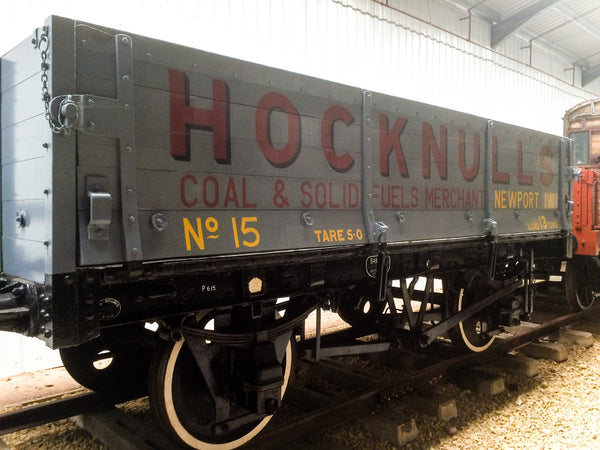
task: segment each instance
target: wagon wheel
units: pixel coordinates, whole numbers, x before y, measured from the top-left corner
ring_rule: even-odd
[[[496,337],[487,333],[498,328],[493,320],[488,308],[480,311],[474,315],[464,320],[448,331],[449,336],[454,346],[462,351],[471,352],[482,352],[489,348]],[[469,286],[451,290],[451,312],[456,314],[487,295],[487,289],[476,281]]]
[[[208,449],[232,449],[247,443],[265,427],[273,416],[259,416],[233,404],[228,418],[233,419],[226,427],[217,424],[215,418],[215,403],[211,395],[209,386],[184,338],[176,342],[165,342],[159,345],[152,362],[149,374],[149,394],[151,406],[162,427],[178,440],[193,448]],[[284,382],[281,391],[282,398],[292,374],[293,354],[291,340],[287,345],[281,367]],[[204,341],[205,353],[216,354],[222,346],[208,341]]]
[[[594,289],[596,286],[596,279],[598,276],[598,269],[594,260],[590,257],[576,257],[568,263],[565,278],[565,294],[568,306],[574,311],[580,311],[585,310],[591,307],[595,301],[596,293]]]
[[[373,296],[374,290],[361,287],[355,288],[344,291],[338,309],[338,314],[345,322],[354,327],[369,327],[375,325],[378,319],[385,310],[387,303],[383,301],[376,301]]]
[[[79,346],[60,349],[59,353],[65,368],[72,378],[80,384],[92,390],[102,393],[120,395],[125,394],[142,395],[146,393],[147,386],[145,382],[152,355],[152,351],[144,346],[116,341],[107,336],[101,336]]]

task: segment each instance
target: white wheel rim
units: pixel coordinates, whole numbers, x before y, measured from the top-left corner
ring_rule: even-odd
[[[458,326],[462,340],[469,350],[473,352],[480,352],[484,351],[489,348],[495,339],[495,336],[492,336],[490,340],[486,344],[482,346],[477,346],[473,345],[467,336],[464,327],[463,322],[459,322]],[[462,309],[462,301],[463,297],[464,289],[461,289],[460,291],[458,303],[458,311],[460,312]]]
[[[273,416],[270,415],[264,418],[248,433],[235,440],[219,444],[207,443],[196,438],[190,434],[180,421],[174,406],[172,387],[174,370],[177,359],[184,343],[184,338],[175,343],[172,350],[167,363],[164,380],[163,390],[165,409],[171,426],[180,439],[191,447],[199,449],[216,450],[232,449],[240,446],[246,443],[256,436],[268,423]],[[284,382],[281,389],[282,398],[287,387],[291,373],[292,351],[291,343],[288,343],[285,356],[286,360],[284,374]]]

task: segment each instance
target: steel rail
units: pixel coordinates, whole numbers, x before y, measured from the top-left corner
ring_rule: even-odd
[[[116,404],[132,400],[139,397],[133,396],[113,396],[94,392],[90,392],[63,399],[56,400],[41,404],[22,408],[18,410],[0,414],[0,436],[36,426],[68,418],[82,414],[103,412],[107,411]]]
[[[600,312],[600,305],[584,311],[567,314],[531,328],[515,336],[497,341],[494,345],[484,352],[463,354],[449,359],[436,362],[405,377],[400,380],[368,391],[356,396],[305,414],[291,421],[272,429],[268,428],[252,440],[248,448],[266,449],[280,446],[285,443],[300,439],[362,414],[370,414],[376,404],[388,401],[405,393],[409,390],[422,386],[435,377],[448,375],[462,368],[487,362],[496,358],[502,354],[520,347],[559,328],[576,322],[589,313]]]

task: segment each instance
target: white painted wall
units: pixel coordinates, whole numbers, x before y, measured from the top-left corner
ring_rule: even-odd
[[[562,116],[565,110],[577,103],[600,93],[600,81],[585,90],[572,85],[572,72],[564,71],[570,64],[534,46],[532,58],[534,68],[529,66],[529,51],[521,48],[529,42],[515,37],[506,40],[495,51],[489,50],[490,26],[476,18],[471,21],[471,36],[465,13],[445,0],[388,0],[389,7],[367,0],[180,0],[168,2],[153,0],[128,1],[118,0],[3,0],[0,18],[0,56],[24,39],[51,14],[75,18],[235,57],[389,94],[404,97],[557,134],[562,134]],[[0,341],[0,375],[29,370],[35,365],[57,365],[56,353],[46,353],[18,336],[1,334]],[[409,12],[412,17],[397,10]]]
[[[181,0],[170,2],[159,0],[120,1],[58,0],[3,0],[3,12],[0,16],[0,55],[24,38],[50,14],[67,16],[239,58],[389,94],[413,99],[558,134],[562,133],[561,118],[565,110],[584,99],[600,94],[600,80],[583,90],[579,86],[580,73],[576,73],[576,86],[572,86],[571,64],[534,46],[532,58],[534,68],[529,66],[529,49],[522,49],[529,42],[515,37],[507,39],[493,51],[489,49],[490,25],[475,18],[471,19],[471,36],[465,13],[447,0],[386,0],[390,7],[368,0]],[[420,19],[413,18],[397,10],[403,10]]]
[[[0,377],[7,377],[15,374],[48,368],[61,366],[62,364],[58,352],[48,349],[43,342],[37,339],[25,337],[17,334],[5,332],[0,332]]]

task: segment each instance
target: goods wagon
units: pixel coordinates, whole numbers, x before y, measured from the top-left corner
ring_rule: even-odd
[[[2,289],[0,293],[0,328],[42,338],[50,347],[59,349],[67,370],[83,385],[102,392],[144,392],[148,386],[151,404],[165,429],[191,447],[242,445],[261,430],[281,403],[298,345],[307,356],[377,350],[402,341],[424,346],[444,337],[468,351],[485,351],[503,326],[515,324],[532,312],[534,278],[559,270],[571,253],[571,140],[484,118],[262,66],[74,20],[51,16],[35,33],[1,59],[2,207]],[[329,349],[304,335],[304,318],[317,307],[334,311],[351,326],[350,338]],[[376,333],[377,342],[356,347],[354,338]],[[94,362],[109,358],[110,364],[103,369]]]

